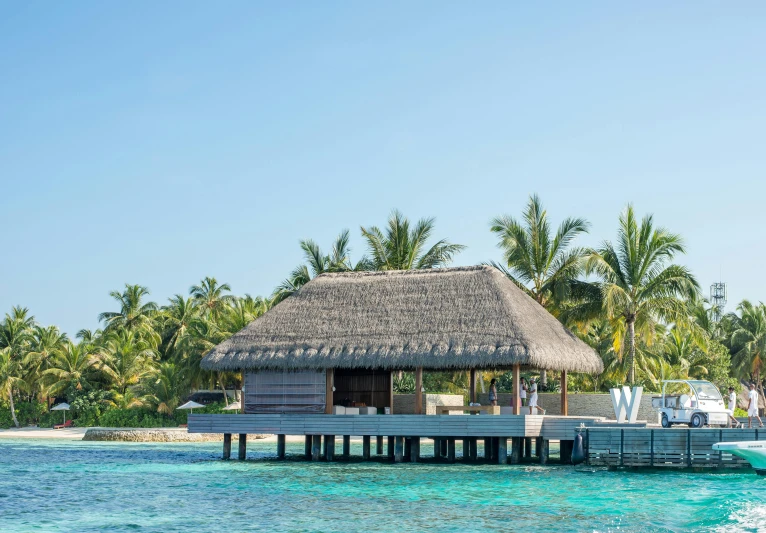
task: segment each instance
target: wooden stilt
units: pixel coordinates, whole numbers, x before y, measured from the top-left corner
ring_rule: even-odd
[[[498,449],[497,458],[498,464],[507,464],[507,437],[499,437],[498,440]]]
[[[383,437],[381,436],[376,436],[376,454],[381,456],[384,452],[383,441]]]
[[[543,444],[543,438],[538,436],[535,440],[535,457],[540,458]]]
[[[306,435],[305,437],[304,452],[306,459],[310,459],[312,454],[312,436],[310,435]]]
[[[286,444],[286,436],[282,434],[277,435],[277,456],[280,460],[285,458]]]
[[[446,457],[448,452],[448,439],[444,438],[440,438],[440,451],[441,457]]]
[[[403,457],[404,461],[409,462],[411,457],[411,449],[412,439],[409,437],[405,437],[404,440],[404,455]]]
[[[363,458],[366,459],[370,459],[370,436],[363,436]],[[344,444],[344,451],[345,449],[345,442]]]
[[[472,437],[469,441],[470,450],[469,454],[469,458],[472,462],[477,460],[477,439]]]
[[[393,460],[395,457],[395,437],[389,436],[387,439],[387,453],[389,458]]]
[[[229,460],[231,455],[231,443],[232,437],[231,433],[224,433],[223,450],[223,454],[222,458],[225,460]]]
[[[470,439],[468,438],[463,438],[462,441],[462,453],[464,461],[469,459],[470,451]]]
[[[312,435],[312,448],[311,455],[313,461],[319,461],[321,455],[322,441],[321,435]]]
[[[434,458],[438,459],[442,457],[441,450],[441,439],[436,437],[433,438],[434,450]]]
[[[568,441],[560,441],[560,460],[562,464],[571,464],[571,460],[573,447],[573,441],[566,440]]]
[[[247,438],[247,434],[239,434],[238,458],[240,460],[246,460]]]
[[[549,459],[549,441],[544,439],[540,438],[540,449],[538,453],[540,460],[540,464],[544,465],[548,463]]]
[[[327,435],[324,437],[325,441],[325,461],[334,461],[335,441],[335,435]]]
[[[447,460],[450,464],[455,462],[455,438],[447,438]]]
[[[395,441],[394,448],[394,460],[396,463],[400,463],[403,461],[404,451],[404,438],[400,436],[393,437]]]
[[[511,461],[510,459],[511,464],[519,464],[521,458],[521,454],[522,438],[520,437],[513,437],[512,439]]]
[[[411,462],[418,462],[420,459],[420,447],[421,441],[420,437],[412,437],[410,447],[410,458]]]
[[[525,438],[524,441],[525,441],[524,454],[525,459],[531,459],[532,455],[532,438]]]
[[[483,458],[488,461],[491,460],[491,439],[489,438],[485,438],[483,439],[484,443],[483,452],[484,456]]]
[[[343,445],[342,451],[344,459],[345,458],[349,458],[350,456],[350,436],[348,435],[344,435],[343,438]],[[369,445],[369,436],[365,437],[368,441],[368,447]]]

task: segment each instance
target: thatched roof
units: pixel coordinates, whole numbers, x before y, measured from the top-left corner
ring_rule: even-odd
[[[410,369],[422,366],[427,369],[509,368],[515,364],[535,368],[597,373],[603,370],[601,358],[498,270],[487,266],[409,271],[323,274],[208,353],[202,361],[202,367],[211,370],[358,368]]]

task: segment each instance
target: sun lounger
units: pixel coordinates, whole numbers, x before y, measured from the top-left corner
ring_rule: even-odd
[[[68,428],[73,427],[73,420],[67,420],[65,423],[61,424],[55,424],[52,429],[57,429]]]

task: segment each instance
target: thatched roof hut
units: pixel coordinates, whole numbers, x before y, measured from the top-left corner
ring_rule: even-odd
[[[353,368],[408,369],[420,367],[428,369],[510,368],[518,363],[521,367],[594,373],[602,372],[603,364],[598,355],[498,270],[487,266],[425,270],[324,274],[317,277],[297,292],[208,353],[202,361],[202,367],[209,370],[269,369],[273,370]]]

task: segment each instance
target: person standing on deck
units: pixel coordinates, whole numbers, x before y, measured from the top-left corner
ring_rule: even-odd
[[[734,412],[736,408],[737,404],[737,396],[734,387],[730,386],[729,392],[728,414],[730,421],[730,427],[738,428],[741,424],[738,422],[734,416]]]
[[[523,376],[521,379],[520,393],[520,397],[521,405],[523,406],[527,406],[527,394],[528,386],[525,378]]]
[[[489,392],[489,399],[490,405],[495,406],[497,406],[497,392],[496,379],[493,378],[490,383]]]
[[[530,394],[529,401],[529,413],[530,415],[534,414],[535,409],[536,410],[544,415],[545,415],[546,411],[542,408],[537,405],[538,397],[537,388],[537,384],[535,378],[531,378],[529,389]]]
[[[755,388],[755,384],[751,382],[750,387],[750,391],[748,395],[749,400],[748,411],[748,427],[752,429],[752,418],[756,418],[761,426],[759,427],[764,427],[764,424],[759,416],[758,411],[759,396]]]

